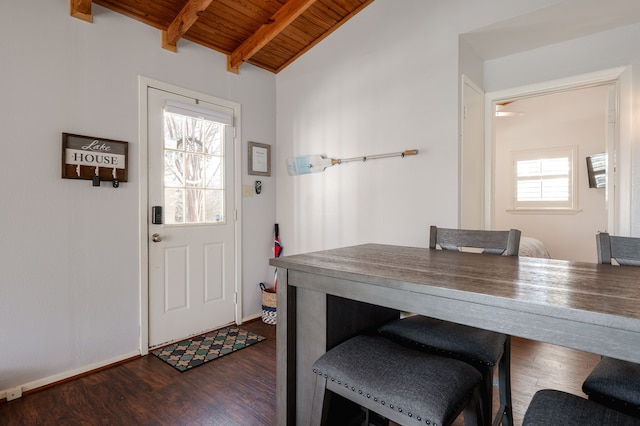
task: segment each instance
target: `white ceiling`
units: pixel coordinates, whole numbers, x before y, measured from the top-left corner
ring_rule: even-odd
[[[483,60],[487,60],[541,47],[640,22],[640,0],[564,0],[555,4],[524,15],[461,35]]]

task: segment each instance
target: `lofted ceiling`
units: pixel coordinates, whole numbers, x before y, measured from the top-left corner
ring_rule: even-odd
[[[188,40],[227,55],[227,71],[237,73],[242,63],[246,62],[274,73],[279,72],[372,2],[372,0],[85,0],[70,0],[70,14],[77,18],[92,22],[92,3],[96,4],[161,30],[161,39],[158,46],[175,52],[179,51],[180,39]]]

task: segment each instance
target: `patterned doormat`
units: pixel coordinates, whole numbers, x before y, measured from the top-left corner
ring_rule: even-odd
[[[152,354],[174,367],[179,371],[183,372],[208,362],[265,340],[263,336],[233,326],[218,330],[152,351]]]

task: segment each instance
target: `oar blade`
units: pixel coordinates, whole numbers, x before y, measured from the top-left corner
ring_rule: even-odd
[[[309,155],[307,156],[303,156],[287,159],[287,168],[288,174],[292,176],[299,175],[322,172],[324,171],[326,167],[333,165],[332,160],[321,155]]]

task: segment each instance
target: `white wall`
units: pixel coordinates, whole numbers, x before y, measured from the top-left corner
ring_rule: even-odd
[[[459,71],[478,77],[477,59],[460,60],[458,54],[458,36],[556,2],[519,1],[515,2],[497,0],[478,2],[460,0],[445,2],[404,1],[378,0],[277,76],[278,128],[278,218],[289,254],[367,242],[426,246],[428,225],[457,226],[458,210],[458,137]],[[637,60],[638,28],[614,31],[619,46],[608,41],[609,35],[591,37],[587,40],[563,43],[560,52],[556,46],[540,49],[532,61],[526,54],[524,63],[517,62],[520,57],[492,61],[484,66],[484,90],[489,91],[527,83],[624,65]],[[323,153],[337,158],[403,150],[407,148],[420,148],[418,157],[335,166],[321,174],[287,177],[284,165],[287,157]],[[634,200],[640,200],[640,184],[632,188]],[[634,201],[634,217],[640,212],[639,201]],[[640,236],[640,227],[635,223],[634,232]],[[574,54],[571,48],[576,42],[578,51]]]
[[[570,260],[597,262],[595,238],[596,233],[606,231],[607,219],[605,189],[589,188],[585,156],[606,152],[608,86],[600,86],[584,89],[518,100],[506,106],[505,111],[517,111],[524,114],[519,117],[503,117],[495,119],[494,204],[494,229],[520,229],[524,236],[537,238],[543,243],[553,258]],[[577,156],[575,165],[577,172],[576,193],[579,211],[575,214],[533,213],[519,213],[510,211],[512,195],[510,190],[511,170],[510,154],[515,151],[577,146]]]
[[[278,74],[278,219],[281,225],[283,240],[291,253],[369,242],[426,246],[429,225],[456,226],[458,215],[458,94],[460,85],[458,75],[458,34],[525,11],[537,2],[477,1],[429,2],[418,0],[403,0],[401,6],[394,0],[377,0],[300,59]],[[320,174],[290,177],[283,168],[287,157],[315,154],[343,157],[402,151],[411,148],[420,149],[419,156],[402,159],[395,158],[336,166]]]
[[[179,41],[177,54],[160,48],[160,31],[93,4],[94,18],[92,25],[69,16],[69,0],[25,0],[17,2],[4,2],[0,8],[0,129],[3,163],[0,169],[0,247],[0,348],[0,399],[7,388],[20,385],[32,388],[139,352],[140,320],[139,211],[140,187],[138,141],[138,75],[142,75],[242,104],[242,151],[245,156],[248,139],[275,145],[275,75],[245,64],[237,75],[226,72],[226,56],[186,41]],[[272,269],[268,267],[275,219],[276,178],[262,178],[264,194],[243,199],[243,308],[245,318],[259,315],[261,298],[257,282],[272,279]],[[61,178],[61,132],[69,132],[129,142],[129,181],[114,189],[105,184],[96,189],[88,182]],[[243,157],[243,182],[252,185],[255,179],[248,177]]]

